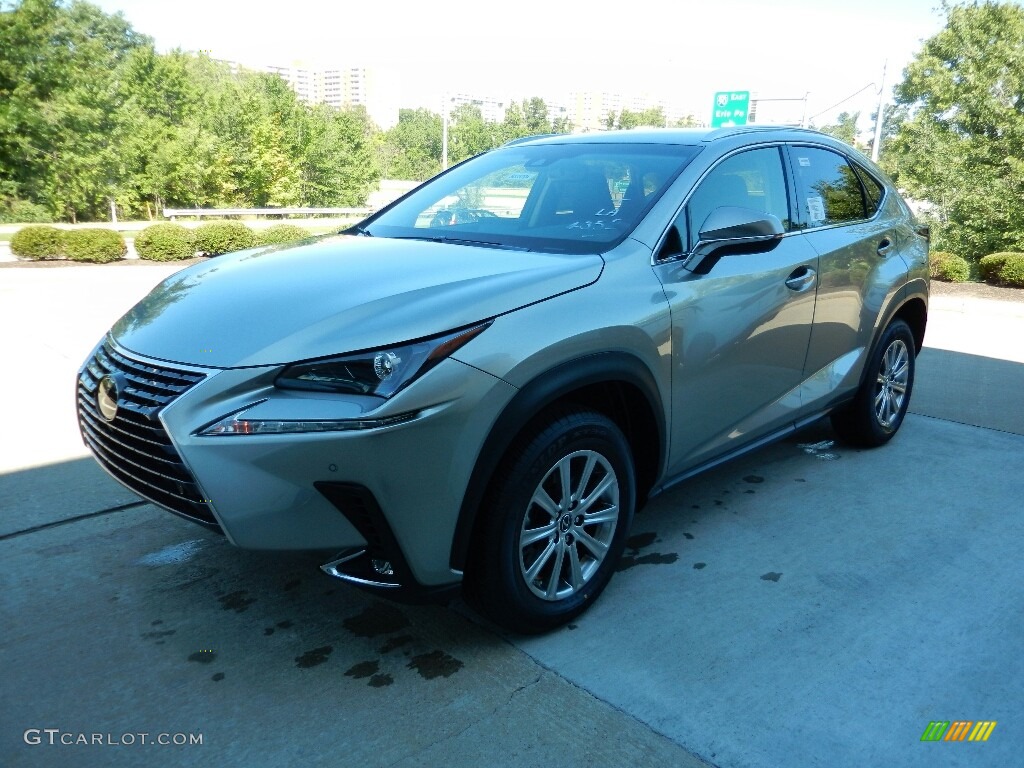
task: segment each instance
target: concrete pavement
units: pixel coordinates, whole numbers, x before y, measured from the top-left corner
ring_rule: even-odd
[[[1024,641],[1018,627],[1024,587],[1019,555],[1024,539],[1019,500],[1024,492],[1022,305],[935,297],[910,418],[892,445],[877,451],[853,451],[837,443],[826,424],[681,485],[637,516],[624,565],[596,606],[575,624],[542,638],[504,637],[456,603],[450,608],[395,606],[327,579],[312,556],[244,552],[135,498],[100,472],[77,438],[71,392],[76,368],[112,321],[174,266],[0,270],[0,354],[6,375],[0,378],[0,612],[0,762],[4,765],[475,765],[857,766],[1010,766],[1024,742]],[[25,730],[48,728],[72,734],[202,733],[202,746],[25,744]],[[931,720],[984,720],[999,722],[988,743],[922,743],[919,738]]]

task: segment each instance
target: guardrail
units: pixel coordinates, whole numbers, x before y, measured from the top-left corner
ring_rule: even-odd
[[[355,208],[339,207],[327,208],[305,207],[293,207],[289,208],[242,208],[208,209],[204,208],[190,209],[181,209],[163,208],[164,217],[174,222],[177,217],[209,217],[256,216],[278,216],[301,215],[329,215],[355,217],[366,217],[373,211],[369,208]]]

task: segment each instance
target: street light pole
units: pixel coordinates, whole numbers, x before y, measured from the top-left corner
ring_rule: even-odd
[[[887,60],[884,61],[883,70],[879,91],[874,136],[872,148],[871,158],[873,162],[878,162],[879,157],[883,120],[883,103],[885,80],[887,65]]]

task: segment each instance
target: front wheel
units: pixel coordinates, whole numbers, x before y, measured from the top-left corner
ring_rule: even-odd
[[[479,514],[479,524],[466,574],[466,595],[475,608],[497,623],[515,632],[533,633],[546,631],[566,622],[583,612],[608,584],[623,548],[635,505],[635,475],[630,447],[615,423],[601,414],[583,409],[570,409],[553,414],[548,422],[512,444]]]
[[[865,447],[880,446],[892,438],[902,424],[908,408],[915,375],[915,341],[909,326],[902,320],[896,319],[887,327],[869,361],[866,376],[852,403],[833,413],[831,419],[833,426],[840,437],[852,444]]]

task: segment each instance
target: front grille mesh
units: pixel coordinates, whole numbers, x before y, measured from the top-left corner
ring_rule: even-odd
[[[183,462],[158,418],[160,410],[204,377],[201,373],[154,366],[126,357],[105,341],[85,366],[78,380],[77,397],[79,424],[84,440],[102,466],[115,478],[140,495],[176,513],[208,526],[219,527],[193,477]],[[97,391],[100,380],[107,374],[116,376],[120,384],[117,414],[112,422],[101,417],[97,402]]]

